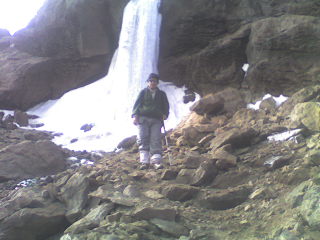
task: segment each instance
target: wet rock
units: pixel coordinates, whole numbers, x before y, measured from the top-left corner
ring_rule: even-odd
[[[25,127],[29,125],[29,117],[27,113],[17,110],[15,111],[14,112],[14,122],[15,122],[21,127]]]

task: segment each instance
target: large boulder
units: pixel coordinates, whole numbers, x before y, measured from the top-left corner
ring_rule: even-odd
[[[61,203],[53,202],[48,198],[44,198],[42,189],[34,187],[36,188],[25,188],[14,191],[8,196],[0,200],[0,240],[15,240],[24,239],[28,240],[41,239],[45,239],[65,229],[68,224],[65,217],[65,208]]]
[[[316,102],[306,102],[304,103],[300,103],[295,106],[290,116],[291,120],[295,124],[301,125],[301,124],[308,129],[312,131],[320,131],[320,104]]]
[[[64,170],[66,165],[65,160],[66,156],[62,148],[56,145],[52,142],[48,140],[44,140],[35,142],[29,141],[24,141],[17,144],[12,144],[0,150],[0,180],[18,179],[31,178],[45,176],[53,174],[58,172]]]
[[[121,25],[122,13],[127,0],[114,1],[110,0],[76,1],[48,0],[39,11],[37,15],[26,28],[15,33],[9,44],[5,32],[1,31],[0,35],[5,35],[0,43],[0,109],[18,109],[25,110],[42,101],[59,98],[67,91],[90,83],[100,78],[107,73],[108,67],[117,45]]]

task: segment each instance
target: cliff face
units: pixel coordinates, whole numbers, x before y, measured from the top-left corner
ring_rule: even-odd
[[[32,21],[27,28],[15,33],[12,37],[3,31],[0,35],[0,108],[5,109],[27,109],[45,100],[58,98],[68,90],[85,85],[96,80],[106,74],[110,62],[117,45],[121,24],[123,8],[128,1],[124,0],[115,1],[107,0],[80,1],[48,0],[40,10],[37,16]]]
[[[228,0],[163,0],[160,10],[163,15],[160,44],[159,72],[163,81],[171,81],[179,85],[185,85],[203,95],[216,92],[229,87],[234,87],[245,93],[248,101],[267,93],[290,95],[301,87],[312,85],[319,82],[320,67],[319,54],[320,25],[319,21],[320,5],[318,1],[306,0],[295,2],[287,0],[278,1]],[[11,37],[4,30],[0,33],[0,108],[19,109],[25,110],[42,101],[57,98],[67,91],[94,81],[106,74],[112,55],[117,45],[120,29],[123,9],[128,0],[58,1],[48,0],[37,16],[30,24],[28,28],[20,31]],[[250,65],[246,74],[241,68],[246,62]]]
[[[174,1],[164,0],[162,6],[163,20],[161,38],[161,53],[159,66],[162,77],[167,80],[175,82],[179,85],[185,84],[203,95],[220,90],[228,86],[247,90],[248,96],[258,97],[267,92],[274,94],[285,94],[290,95],[299,88],[319,82],[319,44],[320,34],[319,20],[320,4],[316,1],[310,0],[296,2],[288,1],[216,0],[197,1],[193,0],[186,1],[178,0]],[[241,68],[246,62],[250,65],[246,76]]]

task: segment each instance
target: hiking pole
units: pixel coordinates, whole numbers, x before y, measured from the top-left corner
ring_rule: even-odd
[[[170,167],[171,166],[173,165],[173,161],[170,151],[169,143],[168,142],[167,133],[164,123],[164,121],[162,122],[163,124],[162,124],[163,126],[165,139],[165,143],[167,148],[169,163]]]

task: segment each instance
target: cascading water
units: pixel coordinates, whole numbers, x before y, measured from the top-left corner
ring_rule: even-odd
[[[125,8],[122,27],[119,40],[119,46],[110,65],[108,75],[92,84],[66,93],[63,97],[58,100],[45,102],[27,112],[40,116],[37,121],[45,124],[41,129],[63,133],[63,135],[54,139],[56,143],[73,150],[81,150],[96,151],[101,150],[108,151],[113,150],[120,141],[126,137],[136,134],[136,128],[132,123],[131,116],[131,112],[135,99],[142,88],[146,87],[146,79],[149,73],[153,72],[157,73],[157,64],[159,49],[159,33],[161,21],[161,16],[158,10],[160,4],[160,0],[131,0]],[[166,122],[168,128],[174,127],[189,111],[189,106],[183,103],[182,99],[184,94],[184,89],[175,87],[174,85],[160,81],[159,88],[163,90],[167,93],[170,104],[170,114],[169,118]],[[85,132],[79,129],[85,124],[90,124],[94,127],[89,131]]]

